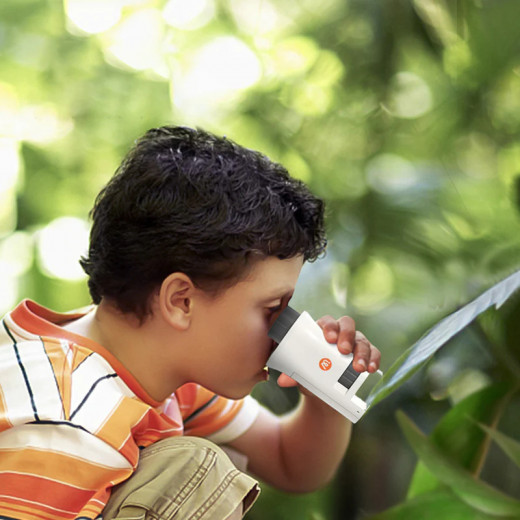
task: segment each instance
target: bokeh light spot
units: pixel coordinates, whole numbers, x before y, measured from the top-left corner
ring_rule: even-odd
[[[84,220],[74,217],[67,216],[55,219],[37,233],[38,260],[41,270],[50,277],[72,281],[84,279],[86,276],[79,264],[80,257],[86,253],[88,246],[89,226]]]

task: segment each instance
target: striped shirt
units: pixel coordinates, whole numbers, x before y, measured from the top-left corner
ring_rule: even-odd
[[[3,319],[0,329],[0,516],[24,520],[72,519],[77,518],[94,519],[100,515],[110,496],[111,488],[131,476],[137,465],[140,449],[164,438],[181,435],[203,436],[220,443],[228,442],[243,433],[254,421],[259,405],[250,397],[240,401],[226,399],[192,383],[180,387],[170,398],[163,402],[154,401],[113,355],[98,344],[61,328],[60,324],[80,317],[83,313],[67,314],[56,313],[26,299]]]

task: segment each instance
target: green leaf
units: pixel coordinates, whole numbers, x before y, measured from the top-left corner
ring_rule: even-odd
[[[520,518],[520,501],[513,498],[492,487],[486,483],[475,479],[473,475],[455,463],[430,441],[403,412],[397,412],[397,419],[408,441],[417,455],[431,472],[444,484],[450,488],[459,498],[472,507],[483,513],[504,517],[512,516],[516,518]]]
[[[368,396],[367,404],[371,406],[382,400],[405,382],[418,370],[448,341],[476,318],[480,314],[493,305],[499,308],[520,286],[520,270],[511,275],[487,290],[474,300],[448,316],[438,323],[395,362],[381,379]]]
[[[440,421],[430,436],[430,441],[455,463],[472,473],[477,472],[481,465],[487,444],[487,434],[474,423],[478,422],[492,424],[499,414],[510,388],[508,384],[501,383],[490,386],[472,394],[452,408]],[[411,481],[408,493],[409,498],[439,487],[439,480],[428,470],[423,462],[419,461]]]
[[[495,441],[510,459],[520,468],[520,442],[517,441],[506,435],[483,424],[479,424],[480,428],[481,428]]]
[[[407,501],[392,508],[382,513],[369,517],[369,520],[407,520],[411,519],[430,520],[441,520],[445,519],[454,520],[492,520],[505,517],[499,517],[481,512],[474,509],[458,498],[453,492],[448,489],[442,489],[428,493]]]

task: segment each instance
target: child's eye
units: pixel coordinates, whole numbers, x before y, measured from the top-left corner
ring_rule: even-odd
[[[281,310],[282,306],[280,303],[279,305],[271,307],[268,307],[267,310],[272,314]]]

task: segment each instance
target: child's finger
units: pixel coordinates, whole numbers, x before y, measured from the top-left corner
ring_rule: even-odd
[[[298,385],[297,381],[296,381],[289,376],[283,373],[279,376],[277,382],[280,387],[293,387]]]
[[[352,353],[355,347],[356,339],[356,325],[354,319],[348,316],[344,316],[338,319],[339,331],[337,340],[337,344],[339,351],[343,354],[348,354]]]
[[[356,331],[356,343],[354,349],[354,358],[353,365],[356,371],[361,372],[367,370],[371,357],[372,344],[368,340],[362,333]]]
[[[325,338],[329,343],[336,343],[337,341],[339,329],[339,325],[336,319],[329,315],[327,315],[317,320],[317,324],[322,328]]]
[[[381,357],[381,352],[377,348],[372,345],[371,344],[370,360],[368,370],[371,373],[375,372],[379,369]]]

